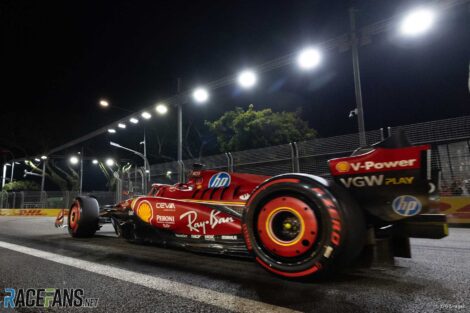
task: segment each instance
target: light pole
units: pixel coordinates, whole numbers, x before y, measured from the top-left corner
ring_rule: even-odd
[[[82,181],[81,181],[83,174],[82,176],[83,162],[83,156],[80,156],[80,158],[74,155],[69,158],[69,162],[73,165],[76,165],[80,163],[79,183],[79,191],[80,195],[82,190]]]
[[[83,167],[84,151],[83,146],[81,150],[80,163],[80,172],[79,189],[79,194],[82,194],[83,178]]]
[[[45,188],[45,170],[47,159],[44,159],[43,162],[42,169],[41,186],[41,192],[43,192]]]
[[[181,80],[179,77],[177,80],[177,99],[178,97],[177,106],[177,126],[178,130],[177,147],[177,151],[178,175],[178,181],[179,183],[183,183],[184,177],[184,164],[182,160],[182,147],[183,143],[182,134],[182,107],[183,103],[181,96]]]
[[[350,30],[352,57],[353,66],[354,82],[355,90],[356,108],[356,112],[358,121],[359,139],[360,146],[363,147],[367,145],[366,141],[364,119],[363,105],[362,96],[361,83],[359,62],[358,45],[358,41],[356,31],[355,8],[349,8],[350,26]]]
[[[11,175],[10,182],[13,182],[14,176],[15,161],[13,159],[11,168]]]
[[[129,148],[122,146],[119,144],[114,142],[110,142],[110,145],[121,149],[129,151],[139,156],[140,157],[144,160],[144,167],[146,172],[148,168],[149,173],[147,174],[150,174],[149,165],[149,163],[145,155],[139,152]],[[144,190],[144,193],[146,193],[146,190]]]
[[[144,124],[144,132],[143,141],[139,143],[144,146],[144,152],[143,156],[144,162],[146,180],[150,181],[150,165],[147,158],[147,151],[146,130]],[[109,107],[132,113],[132,111],[114,105],[110,106],[110,104],[107,100],[101,99],[99,105],[105,108]],[[157,113],[162,114],[166,114],[167,110],[166,106],[160,103],[156,108]],[[141,117],[145,120],[150,119],[152,115],[149,112],[145,111],[141,113]],[[128,121],[133,124],[138,124],[139,120],[133,117]],[[121,129],[126,129],[126,124],[120,122],[117,127]],[[116,129],[112,128],[108,128],[108,132],[112,134],[116,133]],[[126,149],[135,153],[138,152],[131,149],[123,147],[119,145],[120,148]],[[112,145],[116,143],[111,143]],[[117,147],[119,146],[113,145]]]
[[[146,134],[145,125],[144,128],[144,134],[143,141],[139,143],[143,145],[144,152],[143,154],[145,159],[148,166],[148,170],[147,167],[146,165],[145,167],[145,172],[146,178],[148,175],[148,180],[150,183],[150,166],[147,157],[147,149],[146,138]]]
[[[367,145],[366,139],[365,128],[363,103],[359,62],[358,41],[356,27],[356,9],[352,7],[349,9],[350,27],[350,33],[353,69],[356,105],[356,109],[351,112],[355,112],[357,116],[358,122],[359,140],[361,148],[362,147]],[[435,19],[435,11],[431,8],[420,8],[412,11],[406,15],[401,23],[400,31],[403,36],[413,37],[422,34],[431,28]]]
[[[31,172],[30,172],[25,169],[24,172],[23,178],[24,177],[31,176],[35,176],[40,177],[43,175],[37,173]]]
[[[5,185],[6,180],[6,176],[7,166],[12,166],[8,163],[5,163],[3,167],[2,183],[2,191]]]

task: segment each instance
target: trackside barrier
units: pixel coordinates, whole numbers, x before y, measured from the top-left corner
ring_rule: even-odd
[[[0,209],[14,208],[19,209],[31,209],[54,208],[66,208],[70,207],[73,201],[79,194],[78,192],[74,191],[32,191],[10,192],[2,191],[0,194]],[[113,204],[116,203],[116,192],[112,191],[96,191],[98,192],[83,193],[83,195],[90,195],[96,197],[99,203],[103,205]]]
[[[62,209],[56,209],[58,208],[51,209],[43,208],[41,209],[0,209],[0,216],[13,216],[34,217],[56,217],[58,214]]]
[[[448,224],[466,224],[470,225],[470,196],[451,196],[449,197],[441,197],[439,209],[441,213],[447,214]]]

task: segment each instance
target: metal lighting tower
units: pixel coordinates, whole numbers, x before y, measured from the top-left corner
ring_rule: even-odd
[[[43,160],[42,170],[41,185],[41,192],[43,192],[45,187],[45,176],[46,164],[47,160]]]
[[[178,131],[177,148],[177,152],[178,174],[178,182],[181,183],[184,181],[184,165],[182,159],[182,148],[183,144],[182,125],[183,124],[182,117],[182,98],[180,94],[181,92],[181,80],[179,77],[177,80],[177,90],[178,98],[176,106],[177,106],[177,116],[178,114],[177,120],[178,118],[177,125]]]
[[[81,150],[80,163],[80,175],[79,188],[79,192],[80,196],[82,194],[83,178],[83,164],[84,154],[84,150],[83,146]]]
[[[16,161],[12,160],[12,165],[10,182],[13,182],[14,178],[14,176],[15,162]]]
[[[3,168],[2,183],[2,189],[4,188],[6,181],[7,166],[12,166],[8,163],[4,163]]]
[[[110,144],[110,145],[121,149],[126,150],[135,154],[142,158],[144,161],[144,169],[146,170],[150,167],[147,158],[141,153],[132,149],[125,147],[117,143],[111,141]],[[145,170],[144,172],[144,176],[143,177],[147,176],[146,175]],[[147,189],[147,183],[145,186],[145,189]],[[146,191],[148,190],[144,190],[144,193],[148,192]]]
[[[350,29],[352,57],[354,78],[355,93],[356,105],[358,123],[359,137],[360,147],[366,146],[366,141],[364,120],[363,103],[362,98],[361,83],[359,62],[358,45],[358,41],[356,31],[355,9],[350,7],[349,11],[350,23]]]
[[[147,147],[146,134],[145,125],[144,128],[144,134],[143,141],[139,143],[143,145],[144,153],[143,152],[144,157],[144,160],[147,160],[145,164],[145,174],[146,180],[150,183],[151,176],[150,169],[150,165],[148,161],[147,154]]]

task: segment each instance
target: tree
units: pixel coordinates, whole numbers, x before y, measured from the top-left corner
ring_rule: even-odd
[[[3,189],[3,190],[8,191],[36,191],[40,189],[40,187],[36,182],[27,180],[15,180],[17,181],[10,182],[6,184],[5,185]]]
[[[205,123],[216,136],[218,144],[223,151],[235,151],[269,146],[283,144],[296,141],[302,141],[314,138],[317,134],[314,129],[309,128],[308,123],[300,118],[298,112],[274,112],[270,109],[256,111],[251,104],[246,111],[239,107],[234,110],[227,112],[218,119],[212,122],[206,121]]]
[[[99,162],[99,167],[102,172],[105,176],[107,180],[107,186],[109,190],[113,190],[116,184],[117,180],[116,175],[122,179],[124,176],[124,174],[128,173],[132,167],[133,166],[129,163],[126,164],[121,166],[122,165],[116,164],[117,168],[116,170],[112,170],[104,164],[101,162]]]
[[[46,167],[45,176],[58,186],[61,191],[75,190],[79,190],[79,176],[77,172],[67,163],[66,164],[67,169],[65,170],[57,165],[54,159],[49,159],[51,160],[47,160]],[[43,172],[41,168],[29,160],[24,162],[30,167],[32,171],[41,175]]]

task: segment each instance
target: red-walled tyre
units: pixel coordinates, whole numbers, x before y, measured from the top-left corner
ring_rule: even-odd
[[[257,262],[269,271],[278,275],[290,278],[314,278],[344,267],[357,257],[363,248],[366,236],[366,228],[363,213],[346,191],[342,188],[316,176],[299,174],[286,174],[274,177],[259,186],[250,197],[244,217],[243,224],[243,230],[247,247],[255,254]]]
[[[99,228],[99,204],[95,198],[87,197],[77,197],[74,201],[69,211],[68,218],[68,230],[69,234],[73,237],[92,237]]]

